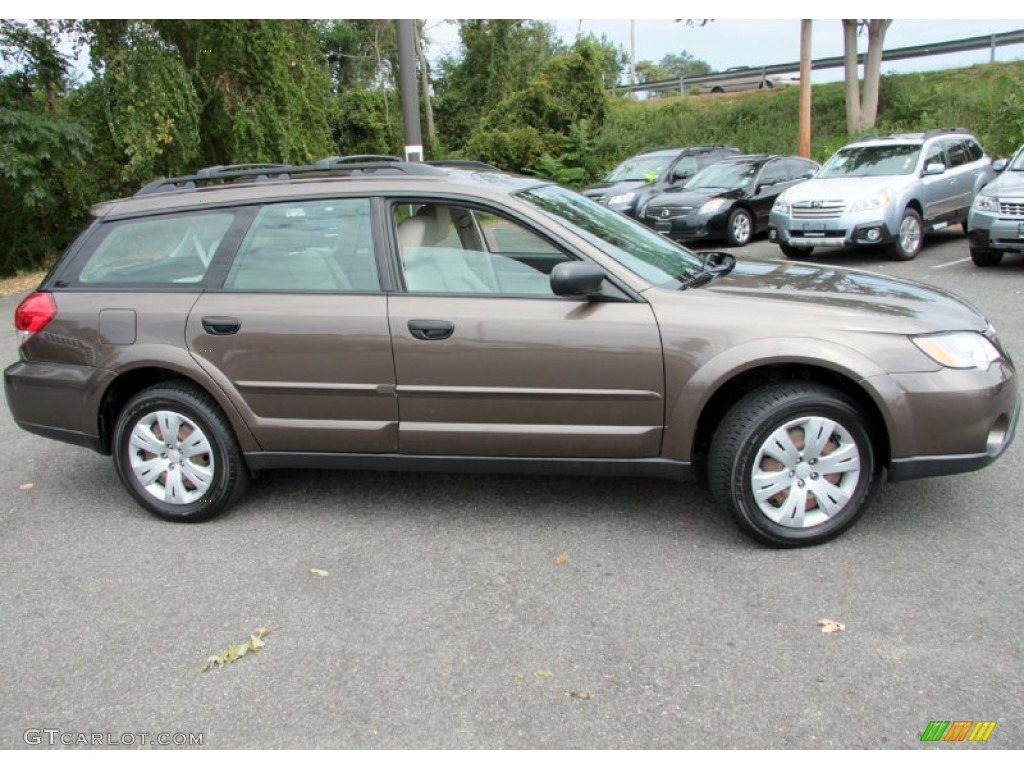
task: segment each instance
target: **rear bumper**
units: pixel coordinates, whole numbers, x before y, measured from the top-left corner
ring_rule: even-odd
[[[103,394],[114,377],[113,373],[104,369],[84,366],[18,361],[4,370],[4,389],[9,408],[18,426],[32,433],[71,444],[87,447],[102,453],[107,453],[100,438],[99,425],[100,402]]]

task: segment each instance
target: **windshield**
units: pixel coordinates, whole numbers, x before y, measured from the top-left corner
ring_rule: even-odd
[[[912,144],[910,145],[887,145],[881,146],[847,147],[838,151],[823,167],[816,178],[827,178],[899,175],[907,175],[914,172],[921,146]]]
[[[752,163],[717,163],[706,168],[698,173],[683,186],[687,189],[710,188],[725,188],[732,189],[742,187],[749,183],[757,173],[757,165]]]
[[[681,283],[701,272],[701,260],[695,254],[629,218],[613,211],[567,189],[553,185],[533,188],[517,193],[518,197],[556,218],[580,236],[636,274],[654,284]]]
[[[672,160],[675,155],[643,155],[628,159],[619,165],[603,179],[607,182],[630,181],[643,181],[649,183],[655,181]]]
[[[1024,145],[1018,151],[1008,167],[1009,170],[1014,171],[1024,171]]]

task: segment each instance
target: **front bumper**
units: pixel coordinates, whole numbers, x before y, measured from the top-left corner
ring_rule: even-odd
[[[890,443],[891,455],[888,477],[893,481],[974,471],[993,463],[1004,453],[1014,438],[1021,407],[1019,385],[1016,373],[1008,361],[995,361],[986,371],[945,369],[936,372],[892,374],[867,379],[873,385],[890,390],[883,395],[890,404]]]
[[[853,214],[847,213],[834,217],[809,219],[793,217],[789,214],[771,212],[768,234],[768,239],[773,242],[798,247],[845,247],[879,245],[893,242],[897,237],[886,221],[879,216],[879,210]]]
[[[644,216],[640,220],[648,227],[675,240],[724,239],[726,235],[728,212],[723,213],[707,214],[694,213],[667,218]]]
[[[969,231],[969,240],[972,246],[978,249],[987,251],[1014,252],[1024,252],[1024,219],[1012,219],[1000,218],[996,215],[971,211],[968,227]]]

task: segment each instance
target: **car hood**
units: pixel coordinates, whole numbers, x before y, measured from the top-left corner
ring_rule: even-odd
[[[648,204],[650,206],[666,205],[677,206],[690,206],[697,207],[713,197],[735,198],[741,195],[741,190],[725,188],[703,187],[679,192],[659,194],[651,198]]]
[[[699,300],[702,310],[719,317],[735,318],[742,323],[755,322],[759,314],[769,319],[774,332],[789,324],[802,336],[814,336],[823,330],[880,332],[905,335],[957,330],[985,331],[987,320],[972,304],[955,295],[930,286],[870,272],[803,263],[741,258],[731,272],[701,287],[685,290],[657,292],[671,304],[690,305]]]
[[[1005,170],[996,179],[985,186],[983,190],[983,194],[991,196],[1012,197],[1019,196],[1024,197],[1024,171],[1015,171]]]
[[[902,185],[907,180],[915,177],[893,175],[891,176],[874,176],[815,179],[799,183],[783,193],[789,204],[814,201],[851,201],[879,190]]]
[[[629,180],[631,181],[602,182],[582,190],[582,194],[588,197],[608,197],[630,191],[634,191],[646,186],[648,186],[648,182],[640,180]]]

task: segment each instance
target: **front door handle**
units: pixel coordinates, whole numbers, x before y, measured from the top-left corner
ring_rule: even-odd
[[[239,318],[224,316],[204,316],[201,321],[204,329],[208,334],[217,336],[230,335],[237,333],[241,325]]]
[[[451,321],[437,320],[421,320],[415,319],[408,321],[408,328],[413,337],[422,340],[441,340],[449,338],[454,333],[454,325]]]

